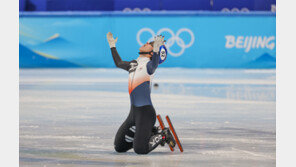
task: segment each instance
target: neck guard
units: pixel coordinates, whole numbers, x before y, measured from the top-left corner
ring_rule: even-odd
[[[149,52],[137,52],[140,54],[148,54],[152,56],[153,56],[153,50]]]

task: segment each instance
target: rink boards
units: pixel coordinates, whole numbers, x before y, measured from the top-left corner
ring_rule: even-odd
[[[163,67],[207,68],[276,68],[276,18],[274,13],[257,12],[253,13],[230,13],[208,12],[152,12],[148,13],[94,12],[65,12],[41,13],[21,13],[20,18],[20,55],[20,67],[26,68],[37,67],[115,67],[112,58],[110,50],[106,38],[107,32],[112,32],[114,36],[119,38],[117,45],[118,52],[123,59],[129,61],[137,58],[139,47],[147,41],[152,40],[154,35],[159,34],[164,34],[167,41],[166,45],[168,49],[168,60],[160,66]]]

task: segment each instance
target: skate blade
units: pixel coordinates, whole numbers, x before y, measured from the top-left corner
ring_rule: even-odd
[[[179,139],[173,126],[169,117],[167,116],[166,115],[166,119],[169,125],[169,127],[171,131],[172,132],[176,142],[181,152],[183,152],[183,148]]]
[[[164,129],[165,128],[164,124],[160,115],[157,115],[157,118],[161,127],[161,129]],[[169,145],[171,151],[173,152],[174,150],[174,148]]]

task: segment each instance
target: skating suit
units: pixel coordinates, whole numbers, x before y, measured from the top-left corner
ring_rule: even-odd
[[[122,61],[115,47],[111,48],[112,56],[114,60],[116,66],[125,70],[129,72],[128,90],[130,95],[131,107],[130,112],[128,116],[117,132],[114,143],[115,150],[118,152],[125,152],[133,147],[136,153],[141,154],[146,154],[156,148],[160,143],[160,139],[161,135],[152,133],[156,119],[156,115],[155,110],[152,104],[150,94],[151,93],[150,86],[151,81],[154,73],[157,67],[158,67],[159,57],[158,53],[153,53],[152,59],[145,57],[140,57],[135,60],[129,61]]]
[[[150,60],[150,58],[144,57],[139,57],[136,61],[132,61],[130,64],[129,75],[128,88],[130,96],[131,104],[135,106],[140,107],[138,106],[152,105],[151,98],[150,96],[151,92],[150,84],[152,80],[153,76],[153,74],[149,75],[147,69],[147,64]]]
[[[139,57],[135,60],[129,61],[122,61],[115,47],[111,49],[112,55],[116,66],[125,70],[129,72],[128,91],[129,91],[131,104],[137,107],[148,105],[152,105],[150,94],[151,94],[150,84],[152,80],[154,72],[158,66],[159,57],[157,53],[154,53],[151,59],[147,57]]]

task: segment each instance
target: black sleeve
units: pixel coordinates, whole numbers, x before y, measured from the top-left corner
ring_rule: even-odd
[[[130,62],[126,61],[122,61],[122,60],[119,55],[115,47],[111,48],[111,51],[113,59],[115,63],[116,67],[118,67],[127,71],[129,70],[129,68]]]

